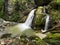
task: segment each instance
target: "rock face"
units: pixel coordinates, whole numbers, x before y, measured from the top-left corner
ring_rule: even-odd
[[[6,27],[16,25],[18,23],[6,21],[0,18],[0,31],[3,31]]]

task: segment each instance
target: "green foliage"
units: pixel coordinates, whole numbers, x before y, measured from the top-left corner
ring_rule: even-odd
[[[48,34],[47,38],[52,39],[50,38],[55,39],[59,39],[60,37],[60,33],[51,33],[49,34]]]
[[[60,33],[52,33],[48,34],[46,38],[44,40],[48,43],[52,45],[60,45]]]
[[[34,1],[32,0],[33,1],[27,0],[19,0],[15,2],[16,5],[16,3],[19,4],[14,6],[18,7],[19,5],[19,10],[23,12],[27,10],[25,9],[32,9],[34,5]],[[17,3],[17,2],[18,2],[19,3]]]
[[[15,3],[14,8],[15,6],[15,11],[19,12],[19,9],[20,5],[18,0],[16,0]]]
[[[53,2],[50,4],[51,8],[51,9],[58,10],[60,10],[60,2]]]
[[[10,16],[9,20],[11,21],[20,22],[21,18],[19,14],[16,12],[15,12]]]
[[[4,0],[0,0],[0,18],[2,18],[6,20],[18,22],[24,22],[24,20],[22,20],[22,18],[24,15],[28,15],[28,14],[31,10],[32,9],[34,8],[34,1],[32,0],[33,1],[27,0],[11,0],[12,5],[11,5],[13,10],[12,11],[11,15],[5,15],[4,12]]]
[[[53,0],[49,5],[48,9],[49,13],[50,17],[51,15],[51,19],[52,21],[56,21],[60,20],[60,1],[58,0]]]
[[[51,22],[54,23],[55,21],[59,21],[60,19],[60,1],[58,0],[53,0],[49,5],[49,9],[48,7],[50,18],[51,16]]]
[[[22,19],[24,15],[28,15],[28,14],[33,7],[34,3],[33,0],[32,1],[28,0],[15,0],[14,5],[14,10],[12,11],[14,11],[9,18],[10,21],[20,22],[24,22],[25,20]]]
[[[60,11],[55,10],[51,10],[50,15],[53,21],[54,20],[60,20],[60,12],[59,14]]]
[[[4,0],[0,0],[0,11],[2,11],[4,7]]]
[[[2,16],[5,14],[3,13],[4,7],[4,0],[0,0],[0,16],[1,18],[5,16]]]

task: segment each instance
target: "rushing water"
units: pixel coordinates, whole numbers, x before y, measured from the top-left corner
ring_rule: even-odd
[[[31,27],[32,21],[34,17],[34,11],[37,9],[33,9],[29,14],[27,20],[25,22],[26,25]]]
[[[18,27],[22,30],[20,31],[24,31],[26,29],[30,29],[31,27],[32,21],[34,17],[34,13],[36,9],[33,9],[29,14],[27,19],[26,19],[25,23],[22,23],[18,24]]]

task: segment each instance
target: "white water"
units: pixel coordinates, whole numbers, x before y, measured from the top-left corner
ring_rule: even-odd
[[[44,7],[44,14],[46,14],[46,20],[44,30],[40,30],[43,32],[46,32],[48,29],[49,22],[50,16],[46,13],[45,6]]]
[[[49,18],[50,18],[48,14],[46,15],[46,19],[44,31],[47,31],[48,29],[49,22]]]
[[[25,22],[26,25],[31,27],[32,21],[34,17],[34,13],[36,9],[33,9],[29,14],[27,20]]]
[[[47,13],[46,15],[46,20],[44,30],[40,30],[43,32],[46,32],[48,29],[49,21],[50,17]]]
[[[34,17],[34,13],[36,9],[33,9],[29,14],[27,20],[26,19],[25,23],[22,23],[18,24],[18,27],[22,30],[20,31],[24,31],[26,29],[31,29],[31,27],[32,21]]]

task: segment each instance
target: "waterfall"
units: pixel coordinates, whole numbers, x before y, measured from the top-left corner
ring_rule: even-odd
[[[31,26],[33,18],[34,18],[34,11],[37,9],[33,9],[29,14],[27,20],[26,19],[25,23],[27,26]]]
[[[48,29],[49,21],[50,17],[46,12],[45,5],[44,7],[44,11],[43,9],[45,16],[46,14],[46,18],[44,30],[40,30],[43,32],[46,32]]]
[[[18,24],[18,27],[22,30],[20,31],[24,31],[26,29],[31,29],[31,27],[32,21],[34,17],[34,13],[36,9],[33,9],[29,14],[27,19],[26,19],[25,23],[22,23]]]
[[[50,17],[47,13],[46,15],[46,20],[44,30],[40,30],[43,32],[46,32],[48,29],[49,21]]]
[[[46,18],[45,26],[44,30],[47,31],[49,23],[49,18],[50,18],[48,14],[47,13]]]

